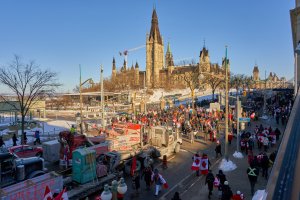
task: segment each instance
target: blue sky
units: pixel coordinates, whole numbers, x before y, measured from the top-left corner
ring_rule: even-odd
[[[59,90],[60,92],[71,91],[79,81],[79,64],[81,64],[83,79],[93,78],[95,82],[99,82],[100,76],[100,64],[103,64],[105,76],[111,76],[111,63],[114,55],[119,68],[122,64],[124,58],[119,55],[119,51],[136,47],[145,44],[146,35],[150,30],[152,10],[154,3],[158,14],[160,31],[164,39],[165,49],[169,40],[174,60],[193,57],[197,61],[205,39],[206,46],[209,50],[211,61],[215,63],[220,63],[225,54],[225,45],[228,45],[228,56],[231,61],[231,69],[233,73],[243,73],[251,75],[255,62],[257,62],[263,79],[265,69],[268,75],[271,70],[280,76],[286,76],[289,80],[293,75],[293,50],[289,10],[294,7],[295,1],[271,0],[258,0],[244,1],[238,0],[222,1],[212,0],[208,1],[200,0],[132,0],[128,1],[114,0],[92,0],[88,1],[70,0],[61,1],[57,0],[48,1],[30,0],[23,1],[9,0],[0,0],[0,66],[5,66],[12,60],[14,54],[20,55],[24,61],[35,60],[42,68],[49,68],[59,74],[59,80],[63,85]],[[145,69],[145,49],[140,49],[128,55],[128,65],[138,61],[141,69]]]

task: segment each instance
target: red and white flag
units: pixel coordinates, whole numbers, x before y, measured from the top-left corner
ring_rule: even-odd
[[[46,186],[44,194],[44,196],[43,200],[52,200],[53,198],[53,196],[51,192],[49,187],[47,186]]]
[[[68,197],[67,192],[65,187],[59,194],[59,195],[54,198],[53,200],[68,200]]]
[[[195,159],[192,165],[191,170],[196,171],[198,171],[200,167],[200,159]]]
[[[208,158],[201,158],[201,162],[200,167],[201,174],[207,174],[208,172],[208,166],[209,162],[208,164]]]

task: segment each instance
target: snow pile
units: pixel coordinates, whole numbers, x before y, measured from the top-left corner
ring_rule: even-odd
[[[150,102],[156,102],[160,101],[161,96],[162,98],[162,94],[165,96],[169,95],[173,95],[177,94],[186,95],[190,93],[190,89],[186,88],[187,89],[175,90],[170,91],[166,91],[163,89],[157,89],[153,90],[154,94],[150,96],[149,101]]]
[[[236,169],[237,167],[233,162],[229,160],[227,161],[226,159],[222,159],[221,163],[219,167],[219,169],[220,169],[225,172],[228,171],[232,171]]]
[[[265,190],[257,190],[254,195],[252,199],[253,200],[265,200],[267,196],[267,192],[266,194]]]
[[[233,157],[242,159],[244,157],[242,153],[240,152],[235,151],[235,154],[234,152]]]
[[[266,120],[268,119],[268,116],[264,115],[261,117],[260,116],[261,119]]]

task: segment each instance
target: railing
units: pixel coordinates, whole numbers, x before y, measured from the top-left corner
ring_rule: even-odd
[[[266,191],[266,199],[270,200],[293,199],[299,199],[299,194],[300,188],[299,184],[300,180],[299,168],[300,162],[299,148],[300,142],[300,105],[300,96],[299,90],[294,103],[293,108],[290,115],[289,120],[284,133],[276,158],[267,186]]]

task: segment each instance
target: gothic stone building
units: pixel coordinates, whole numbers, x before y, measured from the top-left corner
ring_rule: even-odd
[[[112,70],[112,80],[122,79],[123,84],[127,84],[131,88],[143,88],[144,84],[148,88],[162,88],[168,85],[175,86],[181,85],[186,86],[184,79],[185,73],[196,73],[200,71],[210,72],[216,74],[225,74],[225,59],[222,60],[222,66],[220,67],[217,63],[215,64],[211,63],[208,49],[204,46],[200,52],[199,63],[177,66],[175,67],[173,57],[170,46],[168,42],[166,54],[164,56],[164,41],[159,29],[158,20],[157,14],[154,8],[152,15],[151,27],[150,32],[146,37],[146,71],[140,71],[138,63],[137,63],[129,69],[127,69],[127,63],[124,61],[123,65],[119,71],[116,67],[115,59],[113,59]],[[230,67],[229,61],[227,58],[227,67]]]
[[[266,88],[270,89],[275,88],[283,88],[287,87],[287,85],[285,77],[283,77],[279,78],[275,73],[270,72],[269,76],[264,80],[261,80],[259,74],[259,69],[257,65],[255,65],[253,71],[253,77],[252,75],[253,84],[252,88],[258,89],[262,89]]]

